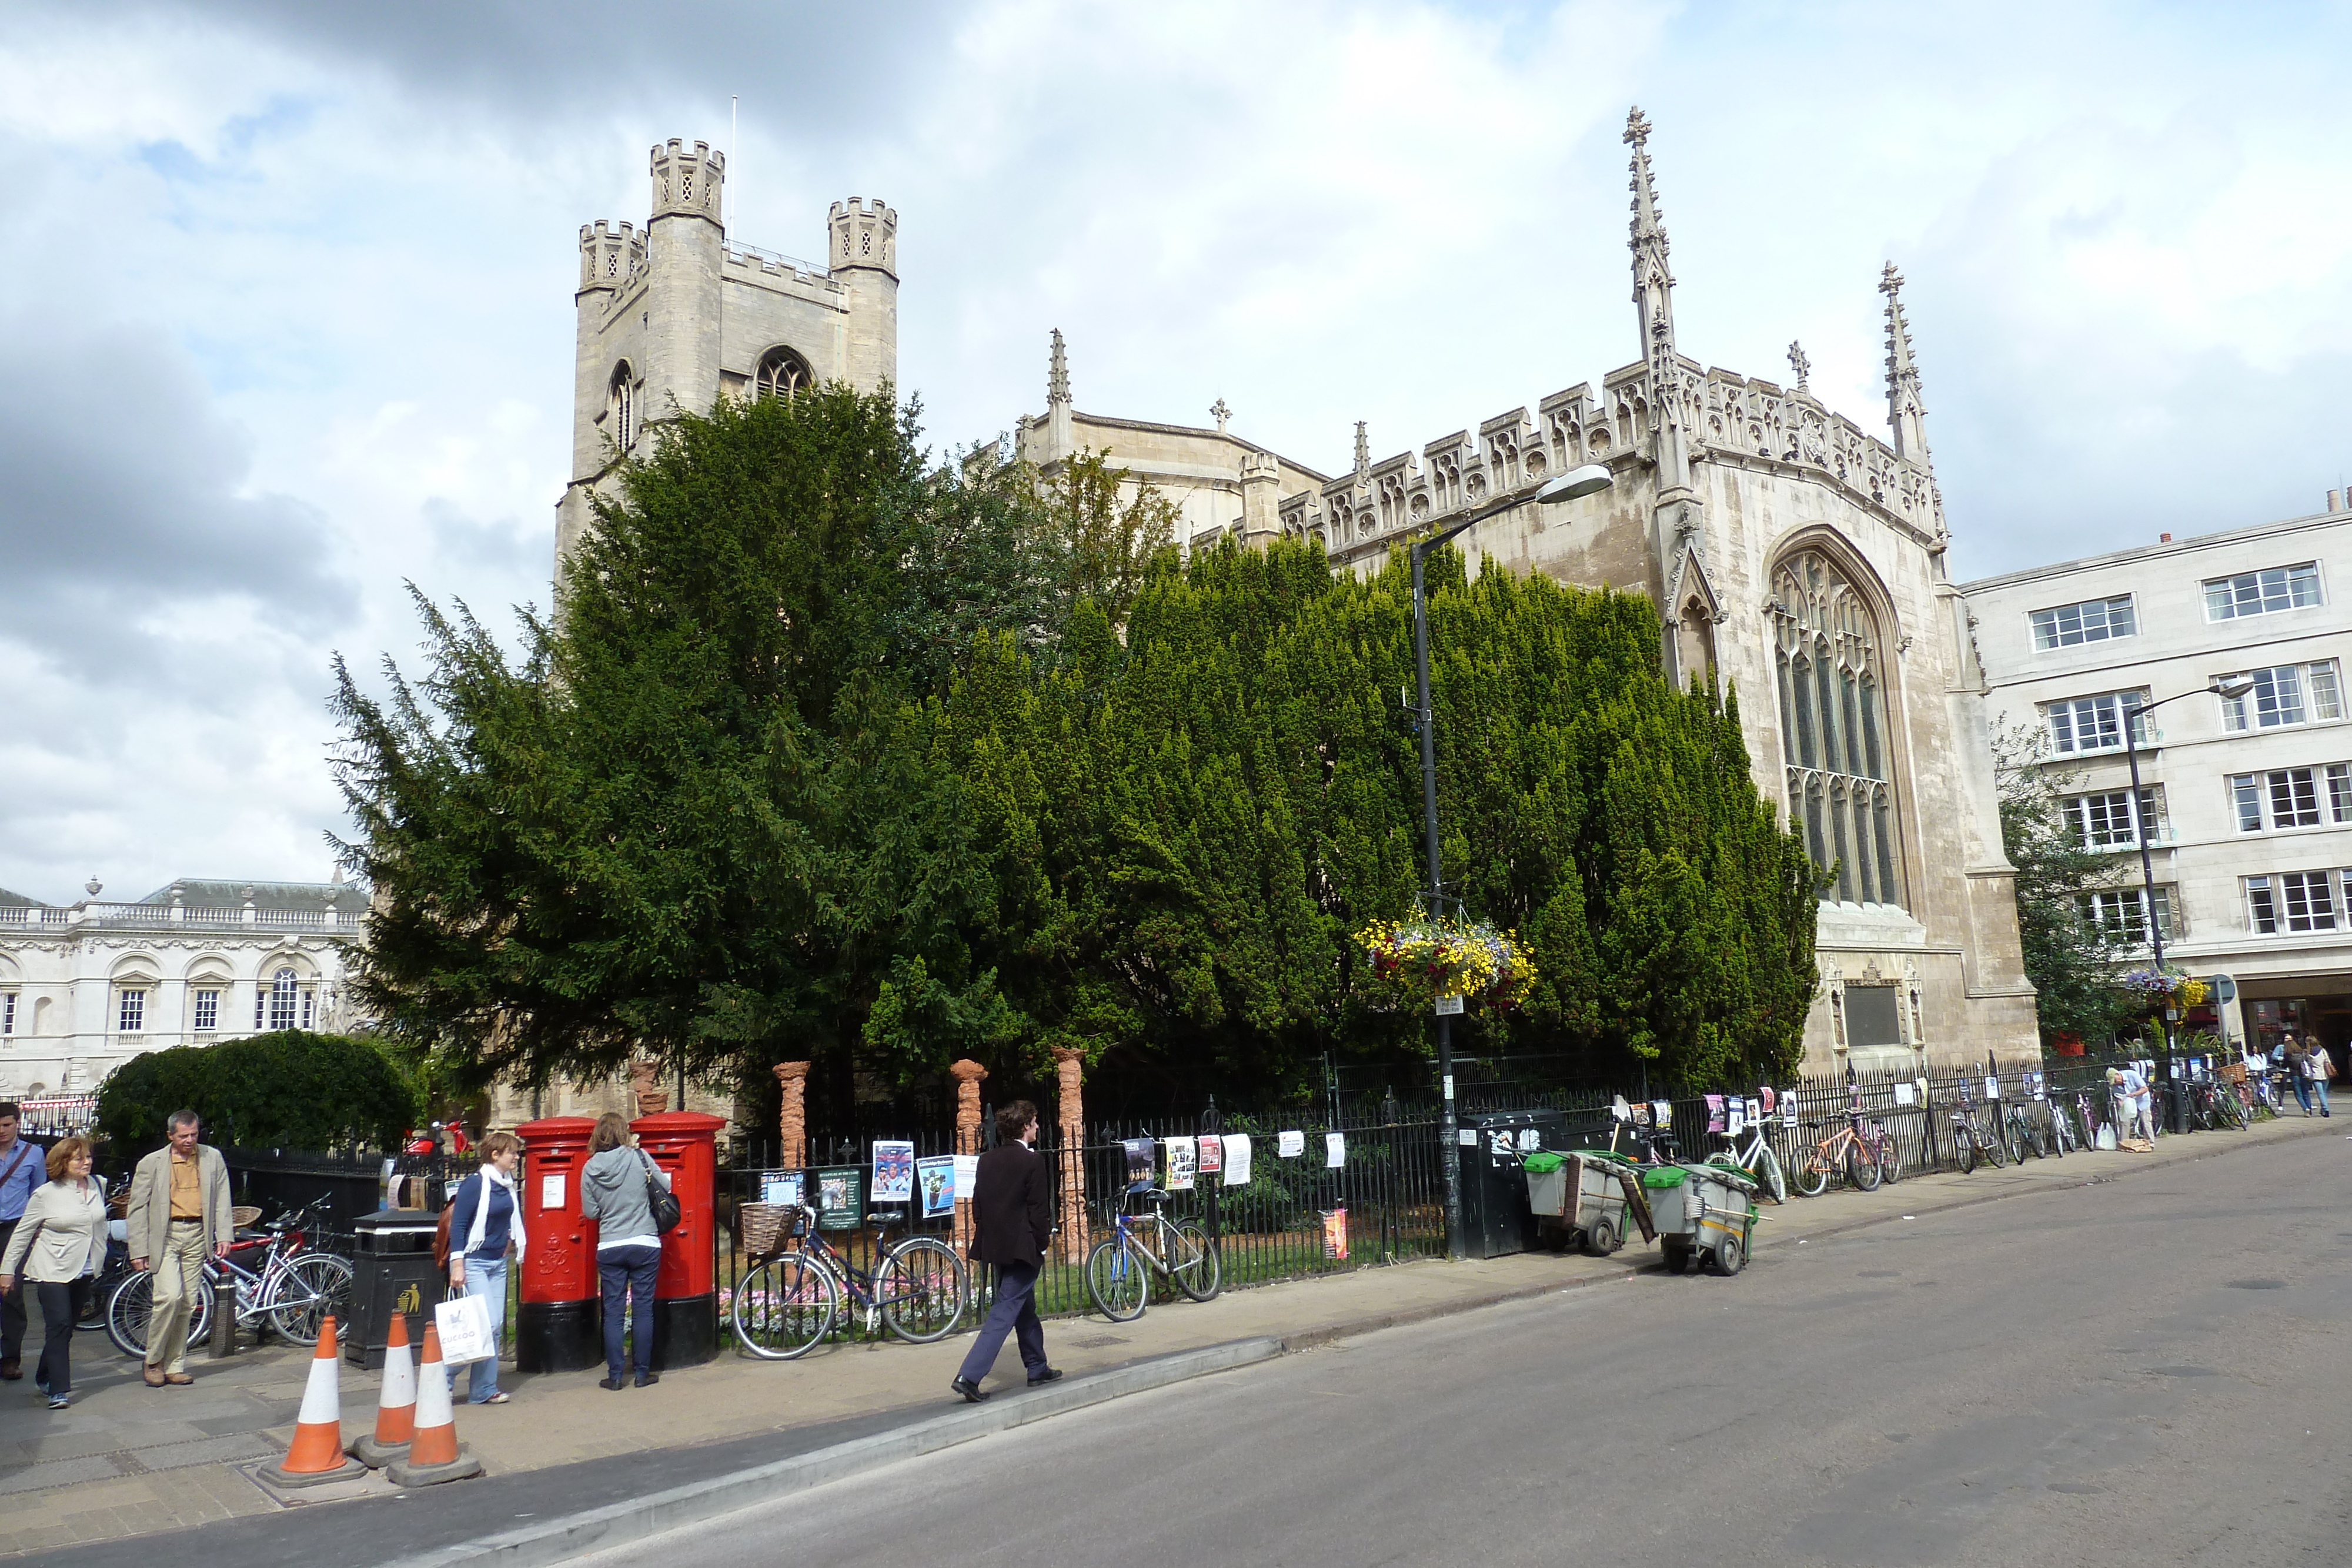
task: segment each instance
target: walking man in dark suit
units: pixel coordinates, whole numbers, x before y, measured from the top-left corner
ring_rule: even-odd
[[[996,1284],[993,1305],[950,1387],[970,1403],[988,1398],[978,1385],[991,1370],[1008,1333],[1014,1333],[1030,1386],[1053,1382],[1064,1375],[1048,1364],[1034,1292],[1053,1231],[1052,1176],[1046,1161],[1034,1151],[1038,1113],[1031,1103],[1018,1100],[996,1112],[999,1145],[979,1157],[972,1210],[974,1232],[971,1247],[971,1259],[995,1266]]]

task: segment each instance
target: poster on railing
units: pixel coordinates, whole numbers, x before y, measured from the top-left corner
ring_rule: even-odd
[[[1704,1096],[1708,1114],[1707,1133],[1720,1134],[1725,1132],[1727,1127],[1726,1112],[1726,1097],[1720,1094],[1708,1094]]]
[[[1989,1102],[1998,1101],[2000,1097],[2000,1081],[1997,1076],[1989,1075],[1984,1079],[1984,1098]]]
[[[953,1155],[954,1194],[959,1200],[969,1200],[975,1194],[978,1155]]]
[[[1746,1101],[1738,1097],[1732,1097],[1726,1103],[1726,1133],[1735,1137],[1743,1132],[1748,1120]]]
[[[798,1207],[804,1203],[804,1173],[797,1171],[770,1171],[761,1173],[761,1203],[772,1205]]]
[[[864,1219],[864,1170],[857,1167],[828,1167],[817,1171],[819,1223],[824,1228],[837,1230],[861,1228]]]
[[[1246,1186],[1251,1181],[1252,1141],[1247,1134],[1226,1134],[1222,1138],[1223,1169],[1223,1183],[1228,1186]]]
[[[1671,1102],[1663,1100],[1652,1102],[1654,1124],[1659,1130],[1666,1130],[1671,1128],[1673,1113]]]
[[[1751,1124],[1760,1123],[1764,1118],[1767,1106],[1757,1098],[1751,1097],[1746,1101],[1746,1113],[1747,1121]]]
[[[1303,1155],[1305,1146],[1305,1135],[1302,1130],[1285,1130],[1277,1134],[1277,1155],[1283,1158],[1297,1157]]]
[[[1914,1104],[1916,1097],[1915,1088],[1911,1082],[1898,1081],[1892,1085],[1895,1104],[1898,1106],[1908,1106]]]
[[[957,1196],[954,1155],[921,1157],[916,1161],[915,1186],[920,1197],[922,1217],[928,1219],[952,1214]]]
[[[2037,1101],[2046,1100],[2046,1091],[2044,1076],[2041,1071],[2034,1071],[2028,1075],[2032,1098]]]
[[[1347,1260],[1349,1252],[1348,1218],[1348,1210],[1343,1207],[1330,1211],[1318,1211],[1322,1221],[1324,1237],[1324,1255],[1328,1260]],[[1340,1135],[1333,1133],[1335,1138]]]
[[[1222,1168],[1222,1138],[1216,1134],[1201,1135],[1197,1142],[1198,1155],[1198,1170],[1202,1175],[1218,1174]]]
[[[897,1204],[912,1202],[914,1188],[914,1144],[909,1141],[877,1140],[873,1145],[873,1201],[877,1204]]]
[[[1153,1185],[1156,1173],[1156,1145],[1153,1139],[1145,1137],[1123,1140],[1127,1171],[1127,1182],[1129,1189],[1149,1188]]]
[[[1197,1153],[1194,1139],[1191,1137],[1170,1137],[1164,1139],[1166,1176],[1165,1187],[1171,1192],[1193,1190],[1195,1184]]]
[[[1328,1132],[1326,1135],[1326,1168],[1343,1168],[1346,1162],[1346,1146],[1344,1134],[1338,1132]]]

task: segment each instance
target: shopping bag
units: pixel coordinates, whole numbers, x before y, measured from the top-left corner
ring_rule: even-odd
[[[436,1321],[443,1363],[451,1366],[491,1358],[495,1348],[488,1300],[469,1294],[444,1301],[436,1307]]]

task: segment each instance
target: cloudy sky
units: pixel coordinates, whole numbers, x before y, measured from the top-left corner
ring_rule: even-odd
[[[1625,247],[1625,109],[1646,110],[1676,269],[1678,340],[1706,361],[1777,379],[1801,338],[1818,392],[1874,429],[1883,423],[1879,266],[1902,266],[1961,576],[2064,556],[2313,511],[2352,466],[2352,130],[2340,111],[2352,17],[2346,5],[1434,5],[700,4],[213,1],[198,5],[0,1],[0,183],[14,232],[0,339],[0,886],[65,902],[95,873],[111,897],[140,897],[176,875],[323,879],[339,807],[323,763],[330,655],[415,657],[406,581],[496,617],[548,597],[554,504],[565,476],[577,225],[646,214],[646,146],[672,135],[728,144],[730,94],[742,100],[728,184],[731,231],[765,249],[821,256],[829,200],[878,194],[900,212],[900,376],[942,446],[992,435],[1041,404],[1047,330],[1065,329],[1081,409],[1194,423],[1223,396],[1239,431],[1328,472],[1346,467],[1356,419],[1385,456],[1635,359]]]

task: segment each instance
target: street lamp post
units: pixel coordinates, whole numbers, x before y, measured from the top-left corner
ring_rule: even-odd
[[[1429,915],[1433,921],[1441,916],[1444,900],[1440,852],[1424,571],[1425,554],[1488,517],[1532,500],[1539,503],[1570,500],[1599,493],[1612,486],[1612,476],[1605,465],[1589,465],[1570,471],[1538,488],[1510,493],[1411,546],[1410,554],[1418,706],[1414,710],[1421,753]],[[1451,1016],[1442,1013],[1435,1015],[1436,1051],[1441,1092],[1441,1162],[1445,1195],[1445,1224],[1448,1257],[1456,1261],[1463,1258],[1459,1144],[1451,1041]]]
[[[2133,709],[2123,724],[2131,787],[2130,806],[2143,877],[2144,913],[2151,946],[2154,972],[2161,976],[2165,964],[2163,938],[2157,913],[2157,896],[2148,830],[2137,754],[2136,729],[2142,716],[2165,704],[2190,695],[2210,694],[2231,700],[2242,697],[2253,688],[2251,681],[2224,684],[2218,680],[2200,691],[2181,693]],[[2158,1077],[2164,1087],[2168,1132],[2179,1132],[2179,1104],[2174,1089],[2168,1018],[2159,1020]]]

